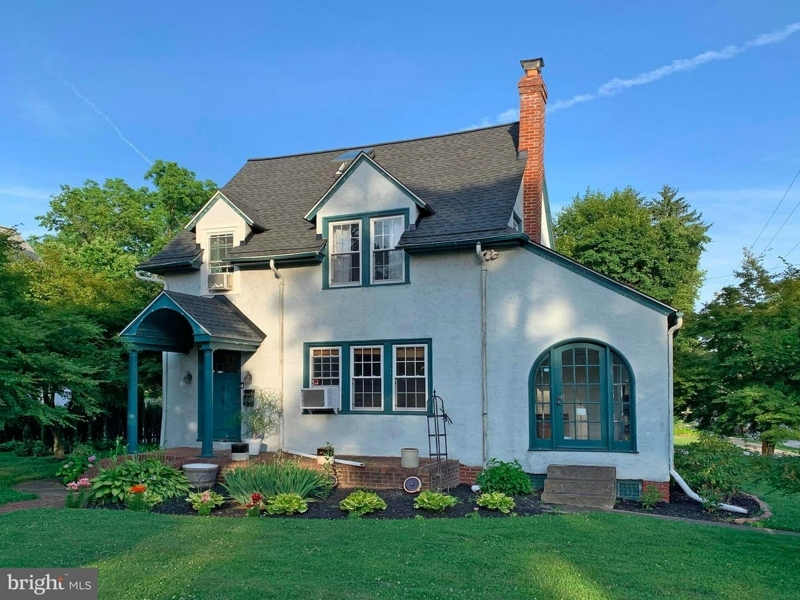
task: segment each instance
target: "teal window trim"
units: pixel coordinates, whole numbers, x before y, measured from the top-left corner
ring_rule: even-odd
[[[636,427],[636,384],[634,372],[625,356],[612,346],[599,340],[578,338],[561,341],[545,350],[535,361],[529,375],[528,389],[529,393],[529,451],[584,451],[637,453]],[[602,442],[573,440],[557,444],[561,431],[560,419],[556,419],[553,389],[555,378],[561,376],[555,372],[560,366],[560,360],[557,360],[557,352],[573,347],[594,346],[602,350],[601,371],[601,385],[604,392],[602,401],[605,414],[602,424]],[[630,441],[615,441],[613,427],[613,395],[612,354],[617,356],[628,371],[630,390],[629,408],[630,412]],[[549,357],[550,363],[550,373],[551,431],[549,439],[536,438],[536,372],[542,362]]]
[[[415,338],[411,339],[388,339],[343,341],[307,342],[303,344],[303,388],[310,387],[310,356],[312,348],[340,348],[340,390],[341,406],[339,414],[379,415],[427,415],[430,410],[430,398],[433,388],[433,355],[431,338]],[[395,409],[394,404],[394,346],[426,346],[427,404],[426,409]],[[382,347],[382,409],[351,409],[351,373],[352,349],[362,347]]]
[[[332,285],[330,281],[330,263],[329,258],[330,252],[326,243],[322,265],[323,281],[323,289],[346,289],[356,287],[379,287],[410,284],[410,255],[404,251],[404,272],[402,281],[372,282],[372,266],[371,221],[378,218],[404,216],[404,231],[408,230],[410,222],[410,208],[405,209],[380,211],[324,217],[322,221],[322,231],[323,239],[327,242],[331,224],[351,222],[360,222],[360,282],[356,282]]]

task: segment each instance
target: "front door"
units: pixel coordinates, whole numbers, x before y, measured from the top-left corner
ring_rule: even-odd
[[[571,344],[557,349],[554,353],[553,384],[554,405],[553,410],[553,433],[556,447],[588,448],[605,446],[607,438],[607,417],[603,390],[607,384],[605,375],[606,367],[604,363],[606,359],[604,348],[586,344]]]
[[[240,373],[241,359],[240,352],[220,350],[215,350],[213,356],[213,439],[220,441],[240,441],[240,423],[238,417],[241,410],[241,392]]]

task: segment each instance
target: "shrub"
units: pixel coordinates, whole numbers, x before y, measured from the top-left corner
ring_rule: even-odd
[[[385,510],[387,506],[384,500],[374,493],[362,490],[358,490],[350,494],[339,503],[340,509],[349,513],[354,516],[360,516],[374,512],[376,510]]]
[[[758,478],[776,489],[786,493],[791,493],[795,494],[800,493],[800,457],[796,456],[776,456],[765,456],[758,459]]]
[[[9,440],[0,444],[0,452],[14,452],[23,446],[23,443],[15,440]]]
[[[429,491],[423,491],[416,497],[413,508],[442,513],[448,508],[457,505],[457,499],[450,495],[442,493]]]
[[[699,495],[708,500],[707,508],[720,502],[726,502],[738,492],[748,473],[748,465],[742,451],[723,437],[702,433],[698,441],[682,448],[675,448],[675,465],[677,470],[689,485],[696,490]]]
[[[225,474],[225,482],[223,486],[237,503],[243,505],[248,503],[252,494],[256,492],[267,498],[271,498],[283,493],[294,493],[305,499],[311,498],[324,499],[330,494],[332,487],[331,479],[323,473],[301,466],[298,461],[288,460],[239,467],[232,469]]]
[[[127,460],[107,469],[102,469],[98,476],[92,480],[93,488],[93,497],[97,502],[120,501],[124,500],[131,487],[138,484],[145,484],[150,492],[163,498],[172,498],[186,495],[189,491],[189,483],[184,474],[180,471],[166,464],[154,459]]]
[[[209,490],[207,490],[202,492],[190,493],[187,499],[187,501],[191,503],[193,509],[197,511],[199,516],[210,516],[212,509],[217,506],[221,506],[224,502],[224,497],[220,494]]]
[[[653,485],[648,485],[643,491],[639,498],[639,500],[643,508],[647,510],[652,510],[661,499],[661,494],[657,487]]]
[[[476,478],[476,484],[485,492],[501,492],[508,495],[530,494],[533,490],[532,480],[523,470],[518,461],[508,462],[491,459],[486,466]]]
[[[270,514],[279,514],[290,515],[296,513],[303,513],[307,511],[308,507],[306,500],[296,493],[280,493],[275,496],[268,499],[266,511]]]
[[[57,470],[56,475],[62,477],[62,482],[66,485],[70,482],[77,480],[82,475],[93,465],[96,460],[96,455],[91,447],[83,444],[77,444],[73,449],[66,462]]]
[[[489,510],[494,510],[502,512],[506,514],[510,513],[515,506],[515,502],[513,498],[501,492],[489,492],[487,493],[483,493],[478,497],[477,502],[478,506],[485,508]]]

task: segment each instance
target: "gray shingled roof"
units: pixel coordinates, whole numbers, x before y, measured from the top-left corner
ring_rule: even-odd
[[[196,242],[194,233],[186,230],[181,230],[176,236],[169,241],[161,251],[151,258],[138,265],[137,268],[152,272],[156,272],[167,271],[171,268],[184,268],[199,260],[202,253],[200,246]]]
[[[320,251],[324,242],[316,238],[315,226],[303,218],[334,182],[334,175],[341,164],[335,158],[347,150],[370,147],[374,150],[373,159],[421,199],[435,209],[435,214],[421,218],[415,231],[405,232],[400,243],[400,247],[410,247],[415,244],[452,243],[481,239],[514,232],[507,227],[523,174],[525,158],[517,156],[518,123],[438,136],[383,144],[367,144],[351,148],[265,159],[252,159],[222,188],[223,192],[249,216],[265,226],[266,231],[255,233],[243,245],[233,249],[230,256],[245,258],[287,255]],[[140,268],[157,267],[176,261],[183,261],[188,265],[200,251],[193,244],[194,233],[182,232],[156,256],[142,264]]]
[[[237,308],[226,298],[222,296],[215,296],[210,298],[169,291],[163,292],[184,310],[211,335],[221,337],[260,342],[265,338],[265,334],[257,327]]]

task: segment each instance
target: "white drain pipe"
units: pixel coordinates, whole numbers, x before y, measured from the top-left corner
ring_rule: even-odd
[[[487,261],[483,254],[480,241],[476,245],[476,253],[480,261],[481,267],[481,372],[482,394],[482,463],[485,467],[488,461],[488,384],[487,329]]]
[[[284,420],[284,356],[284,288],[285,280],[276,267],[274,259],[270,259],[270,268],[279,283],[279,374],[281,405],[280,403],[281,413],[281,418],[280,435],[279,439],[280,449],[283,449],[285,445]]]
[[[674,345],[673,334],[683,326],[683,313],[678,311],[676,324],[668,330],[668,359],[669,363],[668,374],[669,383],[668,387],[669,401],[669,444],[670,466],[670,475],[682,489],[689,498],[700,503],[705,503],[705,500],[695,492],[690,487],[675,469],[674,462],[674,429],[673,425],[674,411],[674,369],[673,365],[674,349]],[[720,509],[741,514],[748,514],[747,510],[741,507],[736,506],[723,503],[720,503],[716,506]]]

